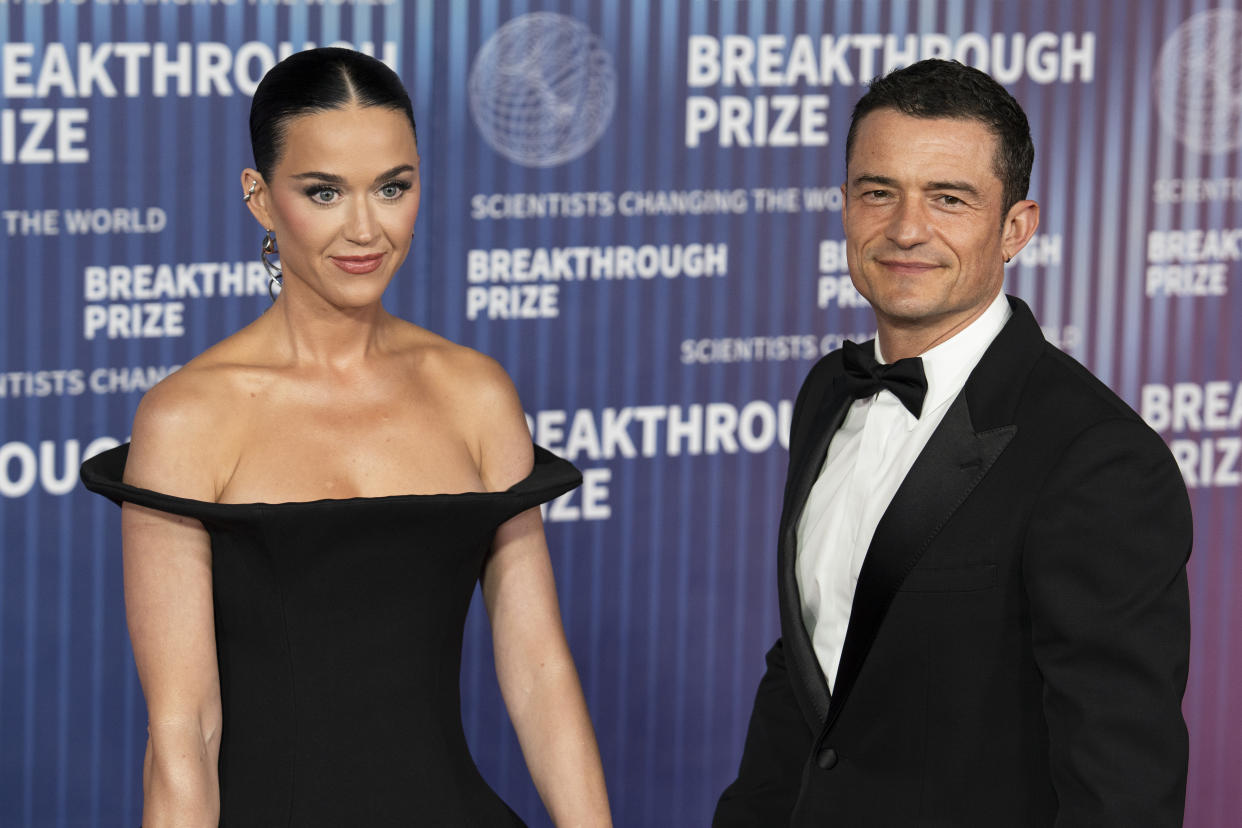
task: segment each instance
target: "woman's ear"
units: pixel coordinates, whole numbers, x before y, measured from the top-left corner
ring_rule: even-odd
[[[252,214],[265,230],[273,227],[270,211],[270,194],[262,175],[256,170],[252,168],[245,168],[241,174],[241,182],[243,190],[243,199]]]

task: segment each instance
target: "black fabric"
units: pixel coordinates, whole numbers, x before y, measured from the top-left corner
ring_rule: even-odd
[[[1189,604],[1185,566],[1191,545],[1191,513],[1180,471],[1160,437],[1111,391],[1070,358],[1046,343],[1027,305],[1011,297],[1012,317],[988,349],[890,502],[876,530],[859,574],[837,676],[831,698],[803,621],[796,579],[797,527],[809,490],[851,397],[844,389],[843,352],[830,353],[814,367],[798,396],[791,423],[790,460],[777,552],[781,638],[773,649],[755,700],[738,775],[718,803],[713,825],[725,828],[848,826],[854,828],[1001,826],[1008,828],[1174,828],[1182,824],[1188,755],[1187,733],[1181,710],[1189,654]]]
[[[469,755],[461,724],[459,686],[462,633],[467,610],[495,531],[505,520],[577,486],[581,478],[574,466],[537,447],[534,471],[506,492],[380,497],[273,504],[218,504],[182,499],[122,484],[127,444],[86,461],[81,472],[87,488],[110,498],[199,519],[211,536],[216,633],[224,723],[220,758],[221,828],[380,826],[520,826],[524,824],[484,782]]]
[[[886,364],[880,364],[867,349],[849,340],[845,340],[842,347],[844,375],[848,392],[856,399],[867,398],[887,388],[916,418],[920,416],[927,389],[927,383],[921,357],[909,357]]]

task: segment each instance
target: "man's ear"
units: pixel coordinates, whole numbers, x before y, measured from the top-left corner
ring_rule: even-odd
[[[1039,225],[1039,207],[1036,202],[1029,200],[1021,200],[1010,207],[1005,217],[1002,229],[1002,251],[1006,262],[1017,256],[1030,240]]]

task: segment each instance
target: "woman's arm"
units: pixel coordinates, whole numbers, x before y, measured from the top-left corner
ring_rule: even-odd
[[[537,790],[557,827],[612,825],[599,751],[571,653],[566,642],[539,510],[535,507],[515,517],[499,528],[482,579],[482,589],[491,624],[499,685]],[[533,466],[533,451],[520,404],[509,380],[501,371],[488,410],[493,415],[481,447],[482,476],[489,490],[501,490],[524,478]]]
[[[213,614],[210,540],[200,522],[127,503],[122,509],[122,527],[126,613],[136,663],[148,710],[148,740],[143,770],[144,792],[143,824],[146,828],[216,826],[219,818],[218,759],[222,721]],[[213,486],[203,472],[203,457],[195,457],[192,424],[180,410],[186,408],[174,393],[155,388],[139,406],[125,477],[132,485],[195,499],[214,500]]]

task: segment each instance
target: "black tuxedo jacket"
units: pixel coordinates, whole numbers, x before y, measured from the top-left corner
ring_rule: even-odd
[[[782,637],[768,653],[737,778],[719,801],[713,825],[878,827],[1181,826],[1188,750],[1181,705],[1188,663],[1189,613],[1185,567],[1193,532],[1187,494],[1177,467],[1163,442],[1132,410],[1074,360],[1046,343],[1027,305],[1011,297],[1012,317],[984,355],[900,487],[877,527],[860,573],[833,693],[829,692],[804,625],[795,573],[796,526],[833,434],[852,401],[843,390],[841,352],[827,355],[811,370],[795,405],[778,555]]]

